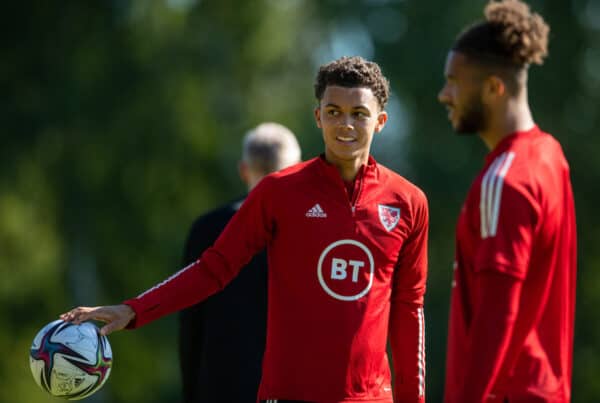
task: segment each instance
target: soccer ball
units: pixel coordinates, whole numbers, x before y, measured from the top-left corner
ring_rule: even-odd
[[[44,390],[55,396],[71,400],[77,400],[82,399],[94,393],[105,383],[109,376],[112,364],[112,351],[107,338],[100,335],[99,330],[92,322],[86,322],[78,325],[60,320],[56,320],[43,327],[33,340],[30,352],[30,367],[36,383]]]

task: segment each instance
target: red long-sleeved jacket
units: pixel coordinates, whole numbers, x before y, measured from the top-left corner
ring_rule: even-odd
[[[351,200],[337,169],[320,157],[268,176],[254,189],[214,245],[203,253],[199,260],[136,298],[126,301],[136,312],[135,322],[129,327],[136,327],[199,301],[223,288],[258,250],[267,247],[269,267],[267,340],[259,399],[290,399],[317,402],[424,402],[425,363],[423,303],[427,268],[428,207],[424,194],[410,182],[375,162],[373,158],[360,170]],[[389,334],[393,357],[395,377],[393,400],[386,346]]]

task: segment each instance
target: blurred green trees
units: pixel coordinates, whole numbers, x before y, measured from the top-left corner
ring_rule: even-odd
[[[56,3],[30,0],[4,5],[0,55],[1,104],[0,161],[0,316],[0,402],[55,402],[38,389],[30,376],[27,355],[34,334],[46,323],[74,305],[109,304],[133,296],[179,268],[184,237],[194,216],[244,191],[235,174],[240,140],[245,130],[266,119],[282,122],[297,133],[306,159],[321,152],[321,137],[312,120],[313,80],[318,64],[346,54],[359,54],[379,62],[392,83],[389,126],[375,139],[374,157],[420,185],[428,195],[431,208],[430,274],[427,299],[428,401],[441,401],[455,219],[467,189],[486,152],[478,139],[453,136],[443,108],[436,102],[447,48],[463,25],[480,16],[483,3],[464,0],[434,4],[397,0],[326,1],[294,0],[256,0],[247,2],[194,0],[76,2]],[[530,72],[530,97],[537,123],[560,139],[571,163],[579,224],[579,277],[573,390],[575,402],[591,402],[600,395],[600,322],[594,308],[600,304],[600,226],[596,206],[600,205],[599,113],[600,81],[600,10],[597,0],[538,0],[531,3],[552,26],[550,56],[545,65]],[[173,315],[133,332],[120,332],[110,337],[116,357],[112,376],[102,391],[88,400],[98,402],[174,402],[179,396],[175,338],[177,321]]]

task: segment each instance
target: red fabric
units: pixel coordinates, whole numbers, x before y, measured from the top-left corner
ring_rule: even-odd
[[[472,353],[464,357],[463,364],[465,371],[465,377],[468,381],[463,383],[454,400],[458,402],[482,402],[491,392],[491,388],[501,368],[513,330],[514,325],[518,310],[522,282],[510,276],[490,271],[482,271],[476,278],[476,288],[478,303],[474,308],[472,326],[470,330],[470,339],[471,351],[477,352],[477,355]]]
[[[349,200],[352,200],[355,188],[355,181],[344,181],[344,183],[347,193]]]
[[[370,159],[358,180],[350,202],[338,170],[320,158],[316,158],[267,177],[254,189],[214,245],[203,254],[198,262],[155,288],[128,302],[136,312],[135,327],[203,299],[222,288],[255,253],[266,245],[269,263],[269,299],[267,340],[259,399],[292,399],[327,403],[340,402],[389,402],[393,400],[386,345],[389,333],[396,376],[394,387],[397,402],[424,402],[424,322],[422,309],[427,269],[427,244],[428,212],[426,198],[420,190],[401,177]]]
[[[351,205],[355,203],[355,196],[358,192],[358,190],[361,184],[363,173],[364,175],[364,166],[361,166],[354,180],[348,181],[344,180],[344,184],[346,189],[348,198],[351,202]]]
[[[511,401],[544,402],[570,402],[575,295],[576,251],[575,216],[569,169],[559,144],[549,135],[536,128],[529,131],[514,133],[503,140],[487,157],[485,166],[472,185],[458,220],[455,268],[450,313],[445,402],[501,402],[506,397]],[[489,273],[505,276],[521,287],[520,293],[507,285],[510,280],[496,282],[497,289],[489,290],[495,284],[481,279]],[[484,340],[479,339],[490,331],[494,321],[497,325],[497,335]],[[469,400],[465,400],[464,394],[471,388]],[[506,316],[507,312],[514,312],[514,320]]]

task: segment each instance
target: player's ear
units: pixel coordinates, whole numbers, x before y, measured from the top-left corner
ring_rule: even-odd
[[[321,119],[320,109],[320,105],[317,105],[314,110],[314,114],[316,123],[318,128],[322,128]]]
[[[388,115],[386,111],[383,110],[378,113],[377,118],[377,123],[375,127],[375,133],[377,133],[381,131],[384,127],[388,119]]]

